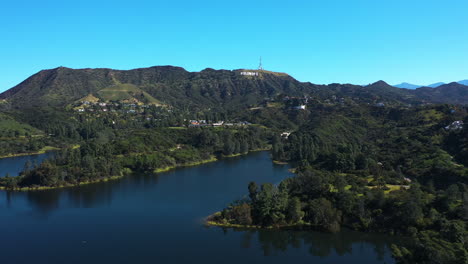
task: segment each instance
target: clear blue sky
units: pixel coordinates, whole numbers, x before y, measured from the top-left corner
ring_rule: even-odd
[[[468,78],[468,0],[392,0],[386,1],[382,0],[258,1],[252,0],[220,1],[184,1],[180,0],[154,1],[97,1],[48,1],[16,0],[3,2],[0,11],[0,91],[10,88],[40,70],[62,66],[74,68],[100,67],[128,69],[158,65],[179,65],[190,71],[198,71],[208,67],[218,69],[257,68],[259,56],[263,57],[264,67],[269,70],[287,72],[299,80],[317,83],[346,83],[365,84],[382,79],[392,84],[406,81],[419,84],[427,84],[440,81],[456,81]]]

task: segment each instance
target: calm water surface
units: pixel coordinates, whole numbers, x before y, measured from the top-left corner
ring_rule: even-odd
[[[247,192],[247,185],[250,181],[279,183],[283,179],[291,176],[287,166],[273,165],[266,151],[242,157],[228,159],[196,167],[184,168],[157,175],[146,175],[130,176],[117,181],[64,189],[32,192],[0,192],[0,263],[269,263],[393,263],[388,246],[393,242],[391,237],[379,234],[368,234],[348,231],[332,234],[292,231],[242,231],[203,226],[204,217],[224,207],[233,200],[242,198]]]
[[[45,154],[23,156],[15,157],[0,159],[0,177],[4,177],[7,173],[11,176],[18,176],[20,172],[22,172],[27,161],[31,161],[31,165],[38,164],[42,163],[44,160],[52,156],[54,152],[43,153]]]

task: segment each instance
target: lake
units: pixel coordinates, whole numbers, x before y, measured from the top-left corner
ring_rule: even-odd
[[[271,230],[257,231],[243,231],[204,226],[203,218],[223,208],[232,201],[244,197],[247,193],[247,186],[250,181],[279,183],[282,179],[293,176],[285,165],[276,165],[272,163],[267,152],[257,152],[245,156],[226,159],[195,167],[183,168],[156,175],[147,174],[130,176],[114,181],[62,189],[28,192],[0,192],[0,253],[2,263],[255,263],[348,263],[394,263],[388,246],[396,241],[391,236],[348,231],[332,234],[308,231],[275,231]]]
[[[22,172],[27,161],[31,161],[31,165],[38,164],[42,163],[44,160],[52,156],[54,152],[47,152],[47,153],[35,155],[22,156],[6,158],[0,159],[0,177],[4,177],[7,173],[11,176],[18,176],[20,172]]]

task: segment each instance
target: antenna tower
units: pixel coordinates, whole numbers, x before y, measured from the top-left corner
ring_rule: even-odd
[[[264,70],[262,64],[262,57],[260,57],[260,60],[258,70],[263,71]]]

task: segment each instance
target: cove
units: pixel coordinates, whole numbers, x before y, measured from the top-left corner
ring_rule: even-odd
[[[32,165],[36,164],[38,165],[42,163],[46,159],[54,155],[54,152],[47,152],[43,154],[29,155],[13,157],[4,158],[0,159],[0,177],[4,177],[7,173],[11,176],[18,176],[24,169],[25,164],[30,161]]]
[[[278,183],[287,177],[292,177],[288,165],[276,165],[272,163],[268,152],[258,152],[244,156],[225,159],[195,167],[181,168],[159,174],[145,174],[128,176],[118,180],[75,187],[40,191],[20,192],[0,191],[0,250],[3,263],[270,263],[394,263],[388,246],[396,241],[389,235],[363,233],[344,230],[336,234],[331,234],[309,231],[243,230],[225,229],[218,227],[208,227],[203,224],[205,217],[221,209],[234,200],[243,198],[247,193],[247,186],[250,181]]]

